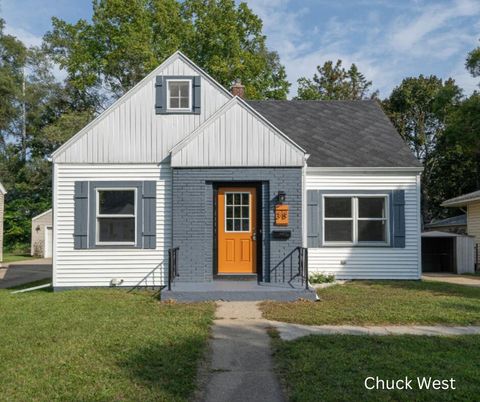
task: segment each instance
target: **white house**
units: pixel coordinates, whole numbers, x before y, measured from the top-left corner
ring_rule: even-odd
[[[157,284],[167,285],[169,272],[176,276],[175,282],[199,284],[237,275],[257,278],[259,282],[286,282],[299,273],[303,276],[308,248],[308,270],[334,274],[341,279],[418,279],[420,275],[420,179],[421,167],[375,101],[243,101],[241,84],[233,88],[239,96],[234,96],[180,52],[176,52],[109,108],[54,153],[54,214],[53,284],[56,289],[86,286],[135,285],[157,272]],[[175,267],[169,263],[169,250],[177,249]]]

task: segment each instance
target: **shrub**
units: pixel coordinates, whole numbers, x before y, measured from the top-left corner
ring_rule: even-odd
[[[313,284],[331,283],[335,281],[335,276],[332,274],[313,273],[309,275],[309,282]]]

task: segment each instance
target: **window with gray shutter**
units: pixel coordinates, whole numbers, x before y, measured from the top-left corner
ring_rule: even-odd
[[[156,249],[156,181],[97,181],[93,182],[79,181],[75,183],[74,206],[74,249],[101,248],[135,248]]]
[[[157,76],[155,84],[155,108],[156,114],[200,114],[201,110],[201,76]]]
[[[376,191],[365,191],[337,190],[333,191],[307,190],[307,246],[312,248],[326,246],[349,246],[362,247],[387,246],[399,248],[404,248],[406,243],[405,222],[405,190],[388,191],[384,195]]]

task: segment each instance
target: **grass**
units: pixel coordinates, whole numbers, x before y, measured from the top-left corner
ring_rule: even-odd
[[[31,255],[22,253],[16,253],[6,252],[3,254],[3,258],[2,262],[5,263],[9,263],[27,260],[37,259],[39,257],[32,257]]]
[[[81,290],[56,293],[41,291],[12,295],[7,291],[0,291],[0,400],[70,401],[177,401],[188,400],[194,391],[197,366],[205,347],[215,307],[210,303],[188,304],[174,304],[160,303],[144,292],[131,294],[117,290]]]
[[[467,325],[480,324],[480,288],[434,282],[408,281],[359,281],[331,287],[317,291],[322,301],[314,303],[305,301],[289,302],[263,302],[261,306],[264,315],[267,319],[311,325],[339,325],[346,324],[359,325],[406,324],[419,324],[432,325],[436,324],[455,325]]]
[[[480,359],[480,336],[444,337],[400,336],[312,336],[293,341],[286,342],[276,338],[272,339],[278,371],[291,400],[295,402],[322,401],[444,401],[477,401],[480,394],[480,383],[478,379],[478,363]],[[413,390],[367,390],[363,383],[368,376],[377,376],[383,379],[401,379],[407,376],[413,380],[412,385]],[[420,390],[417,384],[417,377],[425,376],[440,379],[454,379],[456,390]]]

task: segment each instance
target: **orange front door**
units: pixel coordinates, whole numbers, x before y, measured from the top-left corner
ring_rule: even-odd
[[[256,228],[256,188],[220,188],[218,192],[218,272],[220,274],[252,274],[256,273],[256,240],[254,235]]]

